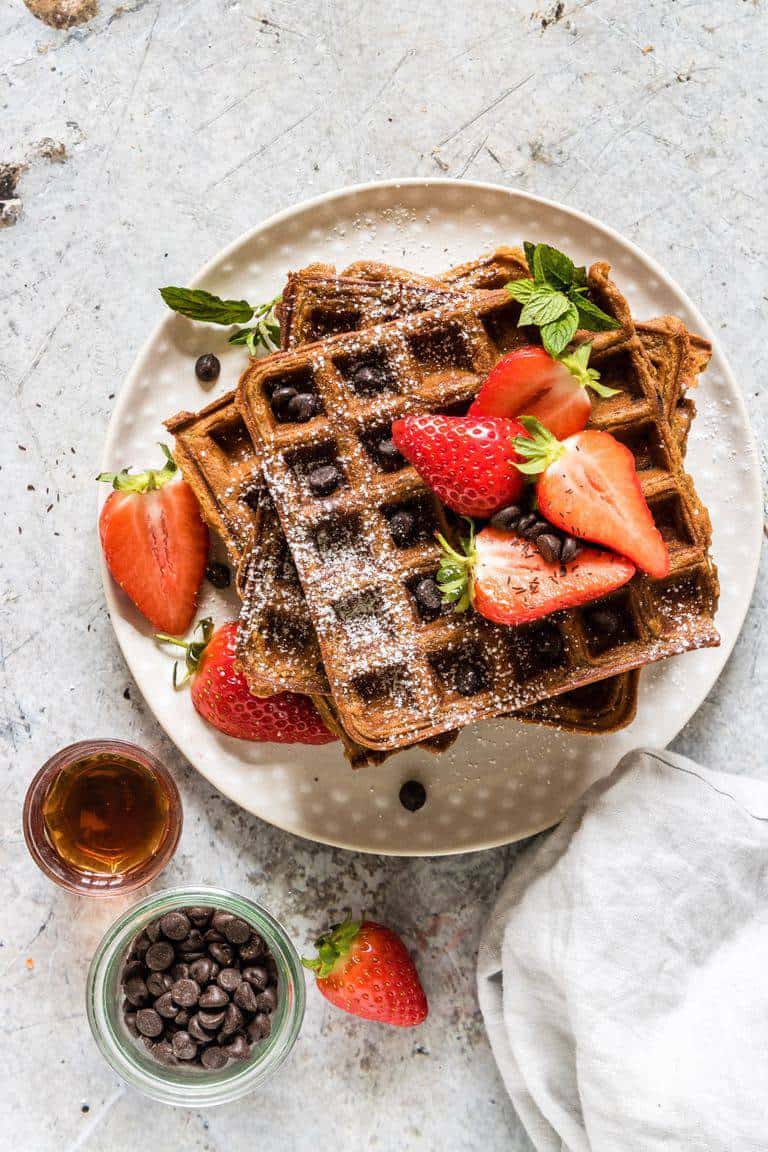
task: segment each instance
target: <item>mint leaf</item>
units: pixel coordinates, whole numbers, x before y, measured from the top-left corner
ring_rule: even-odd
[[[254,309],[245,301],[224,300],[204,290],[193,290],[172,286],[160,288],[161,295],[168,308],[195,321],[226,325],[245,323],[253,317]]]
[[[541,244],[537,246],[539,253],[539,257],[545,280],[557,288],[567,292],[574,285],[575,281],[576,268],[572,260],[564,254],[556,249],[547,245]]]
[[[532,275],[533,275],[533,271],[535,248],[535,244],[524,240],[524,250],[527,263]]]
[[[269,352],[278,351],[280,340],[280,327],[274,311],[281,298],[279,296],[259,307],[254,311],[257,322],[253,327],[243,328],[231,335],[228,342],[232,345],[247,346],[250,356],[255,356],[259,347],[263,347]]]
[[[544,326],[556,320],[574,307],[567,297],[562,293],[555,290],[544,284],[533,293],[525,304],[518,321],[518,326],[531,325]]]
[[[552,356],[558,358],[573,338],[578,328],[578,313],[576,305],[571,301],[567,301],[567,310],[555,320],[541,326],[542,343],[546,351]]]
[[[602,311],[599,307],[576,290],[570,294],[571,298],[577,309],[579,323],[582,328],[591,331],[604,331],[617,329],[621,326],[619,322]]]
[[[505,286],[506,290],[513,299],[521,303],[525,304],[537,290],[533,280],[529,279],[521,279],[508,282]]]

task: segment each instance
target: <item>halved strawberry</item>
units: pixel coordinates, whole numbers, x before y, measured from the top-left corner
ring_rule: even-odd
[[[202,638],[198,641],[185,641],[169,635],[157,634],[158,642],[175,645],[185,651],[186,674],[182,680],[177,680],[177,665],[174,665],[174,686],[179,687],[192,677],[191,697],[194,707],[207,722],[220,731],[235,738],[257,742],[323,744],[337,739],[325,726],[310,697],[292,692],[281,692],[264,698],[252,694],[245,678],[236,665],[237,622],[233,621],[223,625],[214,632],[212,620],[204,619],[198,625]]]
[[[591,344],[585,342],[569,354],[554,359],[542,346],[527,345],[514,350],[499,360],[489,374],[469,410],[469,415],[515,418],[522,414],[534,415],[554,435],[562,439],[581,430],[586,426],[591,413],[590,388],[604,397],[616,394],[617,390],[600,384],[598,371],[588,367]]]
[[[520,459],[513,446],[513,439],[525,431],[518,422],[494,417],[455,417],[422,413],[397,420],[392,424],[392,438],[399,452],[411,462],[428,485],[445,505],[461,515],[486,518],[499,509],[517,501],[524,485],[523,477],[513,464]]]
[[[515,465],[524,474],[538,477],[536,490],[539,510],[548,521],[569,534],[604,545],[627,557],[651,576],[662,579],[669,573],[670,563],[667,548],[643,496],[632,453],[609,433],[595,430],[585,430],[561,442],[547,431],[537,419],[525,416],[520,419],[528,435],[516,437],[515,446],[526,462]]]
[[[444,557],[437,577],[445,601],[454,605],[455,610],[464,611],[471,605],[484,617],[498,624],[518,626],[539,619],[559,610],[586,604],[617,589],[629,581],[635,573],[635,566],[623,557],[593,548],[583,548],[576,558],[566,563],[546,562],[534,543],[490,526],[462,541],[463,553],[456,551],[440,536]]]
[[[155,629],[177,634],[184,632],[192,622],[208,556],[209,536],[193,492],[184,480],[176,479],[177,467],[167,447],[160,445],[167,461],[162,469],[130,474],[127,469],[118,474],[102,473],[96,479],[112,484],[114,489],[101,510],[99,521],[100,538],[109,572]]]

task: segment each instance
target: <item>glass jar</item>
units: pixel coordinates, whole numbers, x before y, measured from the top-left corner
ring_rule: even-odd
[[[266,909],[251,900],[228,891],[210,887],[179,887],[148,896],[125,912],[104,935],[89,968],[86,993],[86,1007],[91,1030],[103,1056],[118,1075],[132,1087],[165,1104],[196,1108],[231,1102],[256,1089],[278,1069],[287,1058],[299,1034],[305,1010],[305,979],[300,957],[284,929]],[[216,1071],[180,1066],[169,1067],[159,1063],[127,1028],[122,1011],[121,969],[135,937],[153,920],[168,912],[188,906],[209,906],[227,911],[245,920],[264,939],[274,959],[278,976],[278,1004],[271,1016],[271,1035],[253,1046],[249,1057]]]
[[[182,805],[176,784],[166,768],[156,759],[138,746],[117,740],[91,740],[77,743],[62,749],[47,761],[33,779],[26,795],[23,814],[23,829],[28,850],[39,867],[49,879],[64,888],[80,895],[99,897],[126,894],[150,882],[165,868],[175,852],[182,828]],[[81,764],[94,765],[109,765],[115,762],[127,763],[149,774],[157,790],[155,798],[164,811],[164,824],[148,848],[146,856],[128,866],[114,870],[82,867],[63,857],[52,842],[46,829],[45,806],[54,786],[63,774]]]

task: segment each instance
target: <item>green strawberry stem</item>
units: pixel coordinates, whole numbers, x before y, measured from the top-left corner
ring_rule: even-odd
[[[173,687],[178,690],[186,684],[197,670],[204,652],[213,634],[213,620],[209,617],[199,621],[194,630],[201,633],[201,640],[188,641],[162,633],[155,634],[154,638],[156,642],[182,648],[185,652],[185,673],[182,679],[178,678],[179,661],[174,662],[173,673]]]
[[[315,972],[319,980],[329,976],[338,961],[348,954],[362,925],[362,921],[354,921],[348,915],[344,922],[333,926],[314,942],[319,954],[316,958],[302,958],[302,964],[307,968]]]
[[[556,461],[566,450],[564,444],[548,431],[536,417],[524,415],[517,418],[526,429],[528,436],[517,435],[512,442],[513,446],[518,455],[522,456],[525,462],[514,462],[514,466],[526,476],[534,476],[544,472],[548,466]]]
[[[573,352],[561,354],[558,359],[584,388],[592,388],[600,397],[607,398],[619,393],[621,389],[615,389],[601,383],[599,371],[588,366],[592,348],[592,342],[586,342],[577,346]]]
[[[439,532],[435,534],[441,548],[442,556],[436,579],[442,595],[443,603],[453,605],[454,612],[465,612],[472,605],[474,597],[473,574],[477,559],[477,555],[474,541],[475,529],[473,521],[467,518],[470,529],[469,536],[460,540],[463,552],[456,551]]]
[[[159,489],[177,473],[177,466],[170,451],[162,442],[159,446],[165,457],[166,461],[162,469],[152,470],[131,474],[127,468],[118,473],[101,473],[96,477],[97,481],[110,483],[115,490],[120,492],[142,494]]]

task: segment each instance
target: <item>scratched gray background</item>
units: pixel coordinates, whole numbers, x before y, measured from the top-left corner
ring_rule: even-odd
[[[472,970],[478,935],[491,900],[514,854],[510,849],[443,860],[385,860],[317,847],[271,829],[216,795],[169,746],[130,681],[110,630],[96,567],[94,472],[115,391],[158,312],[157,285],[184,281],[219,248],[267,214],[301,199],[352,182],[396,175],[465,175],[529,189],[595,214],[636,241],[666,266],[721,331],[723,344],[744,389],[757,433],[765,433],[766,229],[766,9],[761,0],[567,2],[537,9],[522,0],[422,3],[411,0],[263,0],[28,0],[4,0],[0,14],[0,349],[3,550],[0,559],[0,737],[3,752],[0,929],[2,1064],[0,1147],[31,1152],[84,1149],[126,1152],[147,1143],[160,1152],[263,1148],[305,1152],[327,1132],[338,1149],[529,1149],[505,1098],[476,1009]],[[30,775],[54,749],[75,739],[107,733],[138,740],[171,764],[185,796],[186,824],[180,852],[163,881],[229,882],[258,895],[282,917],[298,943],[343,907],[362,908],[400,926],[417,954],[432,1007],[428,1025],[414,1033],[359,1025],[310,995],[306,1026],[291,1063],[256,1099],[211,1112],[172,1112],[138,1099],[119,1085],[92,1045],[82,1010],[85,965],[115,908],[72,900],[43,881],[26,855],[20,832],[21,801]],[[764,739],[768,663],[760,635],[766,618],[765,564],[747,625],[719,683],[674,747],[734,771],[766,775]]]

